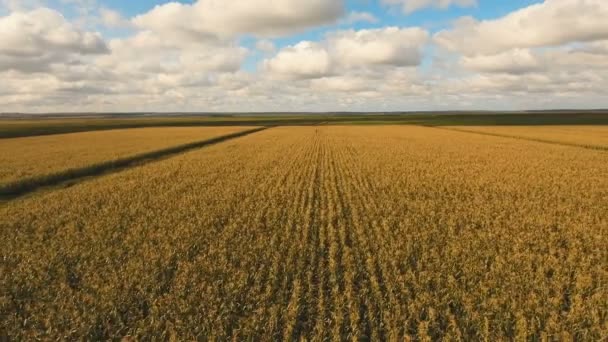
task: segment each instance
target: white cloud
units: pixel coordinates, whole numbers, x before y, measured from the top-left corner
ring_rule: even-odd
[[[472,18],[465,18],[456,22],[453,29],[441,31],[435,35],[435,41],[445,48],[471,56],[482,54],[495,54],[517,48],[529,48],[547,46],[557,46],[574,42],[585,42],[604,39],[608,39],[608,1],[602,0],[546,0],[545,2],[527,7],[495,20],[478,21]]]
[[[241,34],[247,34],[264,37],[276,37],[300,31],[309,28],[337,21],[344,13],[344,4],[342,0],[276,0],[272,1],[262,0],[199,0],[192,5],[173,2],[158,6],[149,12],[134,18],[133,22],[140,28],[152,30],[159,33],[188,39],[208,39],[216,37],[226,38]]]
[[[546,98],[555,100],[555,96],[567,95],[584,97],[592,95],[596,96],[604,91],[598,85],[607,86],[606,72],[599,76],[598,73],[578,71],[554,71],[546,73],[533,73],[521,75],[507,74],[480,74],[448,82],[444,85],[449,93],[456,95],[470,94],[483,95],[495,95],[514,100],[521,96],[537,96],[542,94],[551,95]]]
[[[421,62],[422,56],[422,48],[428,39],[428,34],[425,30],[418,28],[405,28],[389,27],[387,28],[379,29],[339,31],[328,35],[327,44],[329,50],[340,65],[356,66],[377,65],[412,66],[416,66]]]
[[[545,72],[596,70],[602,70],[608,68],[608,51],[606,41],[584,44],[573,47],[564,46],[554,48],[532,49],[515,49],[492,55],[463,56],[461,60],[461,65],[468,70],[484,73],[500,73],[519,74]]]
[[[343,73],[352,69],[383,67],[406,67],[419,65],[422,58],[422,49],[428,38],[428,33],[420,28],[405,28],[390,27],[382,29],[352,30],[338,31],[327,34],[325,39],[320,42],[302,42],[294,46],[290,46],[279,51],[275,57],[264,62],[264,70],[283,77],[306,78],[320,78],[335,73]]]
[[[603,40],[605,41],[599,41],[588,44],[580,48],[576,49],[574,49],[574,52],[581,52],[594,55],[608,55],[608,40]]]
[[[383,3],[390,5],[397,5],[401,7],[404,13],[409,14],[427,7],[433,7],[442,9],[446,9],[453,5],[464,7],[469,7],[477,5],[477,0],[382,0]]]
[[[480,55],[472,57],[463,56],[462,64],[466,69],[482,72],[511,73],[518,74],[542,70],[543,65],[539,58],[528,49],[515,49],[493,55]]]
[[[382,21],[367,12],[344,12],[344,1],[249,0],[241,1],[201,0],[192,4],[168,3],[129,21],[118,12],[102,8],[93,0],[59,0],[47,3],[64,4],[64,11],[72,15],[65,19],[57,10],[41,9],[36,0],[0,0],[8,14],[0,17],[0,101],[4,111],[178,111],[396,110],[484,108],[489,109],[535,108],[568,106],[597,107],[608,105],[608,39],[605,20],[607,3],[599,0],[549,0],[495,20],[462,19],[451,29],[443,31],[430,40],[428,32],[420,28],[383,27]],[[411,12],[423,6],[442,7],[474,4],[466,1],[395,1],[391,2]],[[90,27],[129,27],[111,33],[124,35],[107,42]],[[357,30],[347,28],[355,22],[375,22],[378,28]],[[295,42],[321,34],[318,40],[282,45],[285,40],[272,38],[285,35]],[[329,27],[304,37],[290,34],[325,25]],[[249,71],[251,62],[259,62],[259,70]],[[438,43],[447,49],[433,49]]]
[[[0,70],[40,71],[48,69],[51,65],[61,63],[76,63],[79,56],[101,54],[108,53],[108,49],[101,36],[97,33],[82,31],[66,21],[60,13],[50,9],[42,8],[27,12],[14,12],[0,19]]]
[[[113,39],[109,44],[113,54],[99,57],[95,60],[95,64],[98,68],[111,71],[124,82],[145,80],[156,84],[153,88],[160,86],[190,86],[198,84],[207,84],[210,77],[215,73],[232,72],[238,71],[248,52],[247,49],[234,44],[214,45],[195,44],[185,47],[178,46],[160,39],[151,32],[145,31],[124,39]]]
[[[263,62],[263,65],[265,70],[281,77],[290,78],[316,78],[328,75],[331,69],[331,64],[330,55],[324,47],[317,43],[307,41],[303,41],[294,46],[290,46],[283,49],[274,57]]]
[[[371,86],[370,82],[366,78],[348,75],[343,76],[338,76],[326,77],[318,79],[311,80],[311,88],[317,90],[322,91],[326,90],[331,91],[352,92],[351,93],[371,90]]]

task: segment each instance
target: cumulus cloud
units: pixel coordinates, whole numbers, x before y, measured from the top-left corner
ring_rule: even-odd
[[[547,0],[542,3],[523,8],[501,18],[493,20],[478,21],[473,18],[464,18],[457,21],[452,29],[441,31],[434,36],[436,42],[449,50],[459,52],[470,56],[482,54],[496,54],[512,49],[562,45],[574,42],[585,42],[608,39],[608,2],[604,0]]]
[[[209,85],[216,74],[237,72],[248,53],[246,49],[235,44],[215,45],[207,45],[197,44],[186,47],[176,46],[170,42],[163,41],[149,31],[145,31],[128,38],[111,40],[109,44],[113,53],[98,58],[94,61],[97,68],[104,70],[110,70],[119,86],[127,85],[133,88],[153,92],[162,92],[174,87],[192,87]]]
[[[407,28],[389,27],[382,29],[356,30],[341,31],[329,34],[327,40],[327,46],[336,60],[342,65],[379,65],[414,66],[419,64],[422,58],[422,48],[427,41],[428,37],[428,33],[424,30],[419,28]]]
[[[445,9],[453,5],[464,7],[476,6],[478,0],[382,0],[383,3],[390,5],[397,5],[401,7],[404,13],[408,14],[427,7],[433,7],[443,9]]]
[[[427,31],[421,28],[385,27],[381,20],[368,13],[345,11],[345,1],[327,0],[298,1],[294,0],[242,1],[199,0],[192,4],[168,3],[132,19],[126,19],[117,11],[101,8],[92,0],[64,0],[44,3],[69,5],[65,11],[77,16],[67,20],[58,11],[42,8],[37,0],[1,0],[0,15],[0,102],[7,111],[249,111],[468,109],[472,108],[499,109],[557,107],[596,107],[608,105],[608,32],[605,21],[607,2],[600,0],[548,0],[493,20],[462,19],[430,39]],[[474,5],[475,1],[419,0],[384,0],[385,4],[399,6],[408,12],[429,6],[439,8]],[[91,28],[102,24],[107,28],[130,28],[112,32],[123,36],[106,41]],[[375,23],[378,29],[347,29],[355,22]],[[291,34],[324,26],[323,30],[300,36]],[[285,46],[285,39],[273,39],[283,35],[296,42]]]
[[[317,78],[329,74],[331,67],[330,55],[322,45],[318,43],[308,41],[304,41],[292,46],[287,47],[278,52],[276,56],[270,59],[264,61],[263,65],[265,70],[281,77],[290,78]]]
[[[104,54],[110,52],[101,36],[97,33],[82,31],[66,21],[60,13],[46,8],[42,8],[27,12],[15,12],[0,19],[0,70],[40,71],[48,69],[52,65],[58,63],[76,63],[79,56],[88,55]]]
[[[326,77],[312,80],[311,85],[313,89],[332,91],[351,92],[356,92],[367,91],[372,90],[369,80],[363,77],[360,77],[348,75],[338,76]]]
[[[134,111],[138,100],[151,108],[168,104],[183,105],[188,101],[202,97],[201,92],[211,91],[222,74],[238,73],[249,51],[232,41],[209,44],[204,43],[190,44],[168,40],[152,31],[138,31],[127,37],[104,42],[99,34],[81,31],[55,11],[45,9],[28,12],[15,12],[8,16],[0,19],[0,39],[4,42],[0,47],[0,75],[5,89],[10,89],[10,94],[0,94],[0,102],[19,109],[27,108],[31,110],[55,108],[78,110],[87,109],[102,110],[110,105],[116,105],[113,110],[119,110],[121,105]],[[177,100],[186,102],[178,104]]]
[[[530,6],[513,12],[503,17],[492,20],[478,21],[472,18],[462,18],[455,23],[454,28],[442,31],[435,35],[434,41],[455,55],[459,62],[453,69],[463,68],[473,73],[463,77],[443,75],[444,90],[455,96],[460,92],[467,91],[471,94],[490,95],[505,99],[521,99],[536,94],[547,94],[547,99],[582,98],[591,98],[603,92],[608,82],[608,51],[606,41],[608,37],[608,2],[601,0],[547,0],[542,3]],[[530,101],[531,108],[538,105]]]
[[[406,67],[420,64],[422,57],[422,49],[428,38],[428,34],[425,30],[418,28],[405,28],[390,27],[382,29],[346,30],[329,33],[322,42],[302,42],[294,46],[290,46],[279,51],[275,57],[264,62],[265,70],[275,74],[300,78],[318,78],[329,75],[333,72],[341,72],[346,69],[361,68],[371,68],[379,66]]]
[[[540,101],[539,94],[552,95],[547,98],[555,100],[555,96],[578,96],[582,98],[603,93],[603,86],[607,85],[606,73],[600,74],[578,70],[566,70],[560,71],[555,70],[545,73],[533,73],[521,75],[507,74],[477,74],[465,78],[453,80],[444,84],[446,91],[455,95],[472,94],[489,96],[493,95],[515,100],[519,97],[535,97]]]
[[[149,12],[134,18],[133,21],[138,27],[173,36],[178,36],[182,38],[199,39],[218,37],[223,38],[243,34],[266,37],[275,37],[300,31],[312,27],[335,22],[344,14],[345,6],[343,0],[276,0],[272,1],[262,0],[199,0],[192,5],[173,2],[158,6]]]
[[[603,40],[605,41],[599,41],[588,44],[587,45],[580,48],[574,49],[575,52],[583,52],[591,54],[602,55],[608,55],[608,40]]]
[[[481,55],[470,57],[465,56],[462,60],[462,64],[466,69],[482,72],[509,73],[519,74],[542,70],[543,64],[535,54],[528,49],[514,49],[505,52],[493,55]]]

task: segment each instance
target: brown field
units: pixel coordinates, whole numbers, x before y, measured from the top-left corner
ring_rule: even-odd
[[[12,340],[57,339],[119,339],[128,335],[134,339],[217,340],[423,340],[605,340],[608,336],[608,155],[605,151],[432,128],[405,126],[318,127],[274,128],[61,189],[11,201],[0,207],[0,334]]]
[[[577,126],[465,126],[453,127],[452,129],[467,131],[471,131],[504,136],[550,142],[608,150],[608,126],[589,126],[579,125]]]
[[[170,128],[151,128],[116,130],[33,137],[6,139],[0,139],[0,189],[6,187],[36,179],[47,177],[71,170],[78,169],[101,163],[128,157],[165,148],[204,140],[245,130],[252,127],[222,127]]]

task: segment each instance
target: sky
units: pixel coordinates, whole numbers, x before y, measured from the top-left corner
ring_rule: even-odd
[[[0,112],[227,112],[362,111],[581,109],[608,108],[608,2],[603,0],[200,0],[173,2],[158,0],[127,1],[119,0],[0,0]]]

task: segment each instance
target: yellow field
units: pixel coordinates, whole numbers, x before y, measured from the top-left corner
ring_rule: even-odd
[[[478,132],[499,135],[550,142],[589,147],[608,150],[608,126],[601,126],[596,126],[463,126],[453,127],[453,129]]]
[[[127,335],[137,339],[218,340],[337,340],[342,339],[403,340],[406,336],[419,340],[602,340],[608,338],[608,154],[603,151],[430,128],[428,127],[285,127],[272,129],[62,189],[12,201],[0,208],[0,332],[15,340],[52,339],[119,339]]]
[[[9,139],[0,139],[0,188],[6,187],[33,179],[46,177],[71,170],[128,157],[169,147],[205,140],[252,128],[242,127],[214,127],[180,128],[151,128],[116,130]]]

